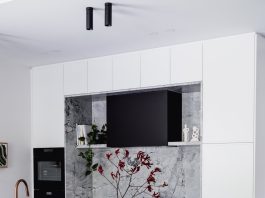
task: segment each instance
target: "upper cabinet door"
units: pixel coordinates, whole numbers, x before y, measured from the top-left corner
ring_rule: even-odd
[[[138,53],[126,53],[128,54],[123,54],[115,56],[114,55],[113,62],[113,89],[116,90],[124,90],[134,88],[139,88],[140,86],[140,71],[140,54]]]
[[[31,72],[32,98],[32,147],[64,147],[64,105],[63,82],[63,65],[51,65],[41,67],[33,68]]]
[[[99,58],[89,59],[88,62],[88,70],[87,68],[88,76],[88,93],[94,93],[111,91],[112,89],[112,82],[112,57],[101,57],[103,58]]]
[[[203,141],[207,143],[248,142],[253,142],[254,126],[254,120],[255,74],[255,38],[254,34],[246,34],[240,36],[230,37],[206,41],[203,48],[204,52],[203,85]]]
[[[253,143],[236,143],[234,144],[204,144],[202,147],[202,198],[253,198],[253,187],[254,179],[253,174],[254,170],[253,163],[254,158],[253,153]]]
[[[202,81],[202,42],[196,42],[198,43],[194,43],[179,45],[175,46],[171,48],[171,83],[180,83],[195,82]]]
[[[66,95],[83,94],[87,92],[87,61],[85,60],[81,61],[79,61],[64,63],[64,94]]]
[[[148,87],[166,85],[170,83],[170,49],[168,48],[160,48],[156,49],[148,50],[142,52],[141,55],[141,87]]]

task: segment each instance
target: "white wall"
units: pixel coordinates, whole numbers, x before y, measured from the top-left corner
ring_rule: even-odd
[[[8,168],[0,169],[0,198],[10,198],[14,197],[14,185],[18,179],[23,178],[31,185],[30,178],[31,155],[30,150],[30,141],[31,143],[30,134],[30,72],[28,68],[20,67],[1,66],[0,64],[0,142],[7,142],[9,147],[9,161]],[[21,193],[19,197],[24,198],[24,188],[22,185],[20,188]]]

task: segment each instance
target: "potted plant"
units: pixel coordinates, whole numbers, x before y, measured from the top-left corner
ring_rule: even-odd
[[[98,164],[93,164],[93,157],[94,155],[93,150],[91,147],[91,145],[96,144],[106,144],[107,142],[107,125],[105,124],[102,126],[100,130],[99,130],[97,125],[93,124],[91,127],[91,131],[87,134],[88,144],[89,148],[84,152],[80,152],[79,155],[79,156],[85,160],[86,160],[86,165],[87,169],[86,171],[86,175],[90,175],[92,172],[93,171],[97,170],[98,166]],[[80,137],[79,140],[81,141],[85,140],[84,137]],[[80,139],[81,138],[83,139]]]

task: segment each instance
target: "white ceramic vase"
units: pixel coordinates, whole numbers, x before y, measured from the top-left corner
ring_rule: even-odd
[[[77,141],[77,146],[82,145],[88,145],[88,138],[87,136],[91,129],[91,126],[89,125],[76,125],[76,129]],[[84,140],[86,141],[80,141],[79,139],[80,137],[84,137]]]

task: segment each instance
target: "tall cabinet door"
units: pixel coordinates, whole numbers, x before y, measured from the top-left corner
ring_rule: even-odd
[[[202,147],[202,198],[253,198],[253,176],[254,172],[253,161],[254,160],[253,153],[253,143],[237,143],[235,144],[204,144]]]
[[[63,65],[51,65],[41,67],[33,68],[31,72],[32,98],[32,147],[64,147],[64,104],[63,81]]]
[[[211,40],[204,42],[203,47],[203,63],[204,61],[203,71],[203,143],[217,143],[240,142],[253,142],[254,126],[254,108],[255,80],[255,34],[247,34],[243,35]]]

